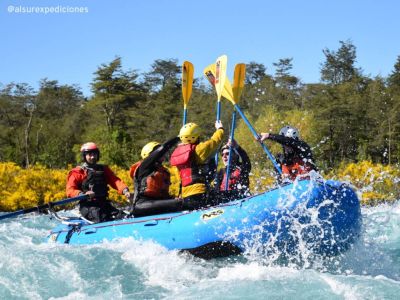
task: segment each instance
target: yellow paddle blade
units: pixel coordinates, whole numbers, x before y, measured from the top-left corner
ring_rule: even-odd
[[[227,59],[227,55],[223,55],[219,57],[218,57],[215,64],[216,68],[215,75],[215,86],[217,94],[218,100],[219,101],[220,101],[224,87],[224,85],[226,78]]]
[[[234,101],[232,87],[230,80],[227,77],[225,80],[224,88],[222,92],[222,96],[226,99],[235,104]]]
[[[203,72],[205,76],[213,87],[215,87],[215,76],[216,68],[215,64],[211,64],[205,68]],[[234,102],[232,88],[231,84],[228,78],[226,78],[225,81],[224,88],[222,91],[222,97],[230,101],[234,104],[236,104]]]
[[[246,71],[246,67],[244,63],[239,63],[241,64],[236,64],[234,74],[234,78],[232,90],[233,90],[233,96],[235,103],[238,103],[243,90],[244,86]]]
[[[184,103],[184,107],[185,109],[190,99],[192,92],[193,79],[194,67],[192,63],[188,61],[184,61],[183,65],[182,66],[182,94]]]

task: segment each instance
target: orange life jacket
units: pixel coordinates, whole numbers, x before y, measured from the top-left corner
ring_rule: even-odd
[[[195,152],[196,144],[181,144],[176,147],[172,154],[170,158],[170,164],[177,167],[179,171],[182,185],[184,187],[191,185],[195,183],[205,183],[205,174],[201,174],[200,168],[199,167],[194,160],[193,155]]]
[[[237,186],[240,181],[241,170],[239,168],[235,168],[235,170],[232,170],[234,171],[230,173],[230,177],[228,181],[228,190],[236,190],[237,188]],[[224,191],[225,189],[225,183],[227,174],[225,170],[220,186],[220,191]]]
[[[135,183],[139,185],[139,195],[150,198],[157,199],[166,199],[170,198],[169,192],[170,180],[170,174],[168,170],[162,166],[160,166],[152,173],[150,175],[143,178],[140,183]],[[137,170],[141,163],[140,161],[131,166],[130,171],[130,176],[134,179]]]
[[[295,159],[294,159],[293,163],[289,165],[283,164],[281,165],[282,169],[282,174],[292,180],[295,180],[298,176],[307,174],[313,169],[309,164],[305,163],[304,162],[301,158],[297,158]]]

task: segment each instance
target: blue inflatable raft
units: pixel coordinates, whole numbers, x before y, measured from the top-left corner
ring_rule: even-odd
[[[322,181],[300,180],[253,196],[194,211],[188,211],[135,218],[130,218],[109,222],[90,224],[80,219],[70,220],[52,230],[48,237],[48,242],[63,243],[78,245],[100,243],[104,241],[130,237],[144,241],[151,240],[170,250],[186,250],[195,255],[204,258],[220,257],[249,251],[261,245],[263,249],[286,252],[296,251],[300,245],[315,253],[326,255],[336,255],[348,249],[358,236],[361,229],[361,217],[359,200],[355,192],[349,185],[335,181]]]

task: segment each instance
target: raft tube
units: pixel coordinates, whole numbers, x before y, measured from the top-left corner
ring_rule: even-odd
[[[130,237],[142,241],[153,241],[170,250],[185,250],[200,258],[212,258],[242,253],[255,247],[287,252],[295,251],[301,246],[315,253],[332,256],[341,253],[349,248],[360,234],[361,228],[361,216],[359,200],[355,191],[347,184],[336,181],[322,181],[300,180],[253,196],[194,211],[187,211],[124,219],[108,222],[91,224],[81,219],[70,220],[67,224],[61,224],[51,231],[48,237],[48,242],[76,245],[86,245]]]

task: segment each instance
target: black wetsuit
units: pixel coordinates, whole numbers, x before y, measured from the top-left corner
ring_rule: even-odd
[[[283,153],[277,154],[277,159],[281,166],[289,166],[294,164],[297,159],[300,159],[304,165],[307,165],[309,169],[313,170],[318,171],[313,156],[312,151],[309,145],[305,142],[301,140],[293,138],[287,137],[277,134],[269,134],[268,139],[277,142],[283,146],[286,146],[287,148],[283,147]]]
[[[249,178],[249,174],[251,170],[251,164],[250,159],[245,150],[238,145],[237,148],[233,150],[238,157],[237,161],[232,163],[230,167],[230,175],[231,179],[235,170],[240,173],[239,178],[235,183],[234,187],[230,187],[229,191],[224,191],[224,189],[221,190],[221,184],[224,188],[225,185],[224,178],[228,167],[223,168],[218,171],[217,178],[215,186],[216,191],[221,194],[225,194],[231,198],[237,198],[247,196],[250,194],[249,185],[250,187]]]
[[[143,160],[135,172],[134,179],[134,183],[135,189],[133,203],[131,211],[135,216],[140,216],[180,210],[181,206],[181,200],[177,199],[154,199],[144,196],[142,190],[141,186],[148,176],[154,173],[160,165],[160,159],[174,146],[178,143],[180,137],[174,137],[161,145],[152,152],[151,152],[149,156]]]

